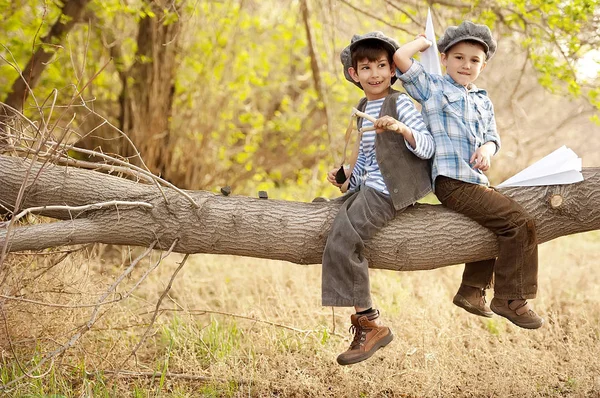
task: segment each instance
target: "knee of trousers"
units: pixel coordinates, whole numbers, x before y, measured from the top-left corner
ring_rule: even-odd
[[[527,244],[528,246],[532,245],[537,244],[537,236],[535,220],[529,213],[524,210],[521,211],[518,218],[517,217],[516,224],[518,225],[517,230],[523,231],[521,233],[527,235]]]

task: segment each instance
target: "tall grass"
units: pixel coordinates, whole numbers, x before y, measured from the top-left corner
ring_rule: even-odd
[[[533,305],[548,322],[538,331],[523,330],[497,317],[490,319],[474,317],[450,303],[460,281],[462,266],[417,272],[371,271],[373,297],[384,321],[393,329],[396,339],[366,362],[342,368],[335,361],[337,354],[347,348],[351,336],[348,332],[350,309],[321,307],[320,301],[320,267],[230,256],[192,255],[176,279],[146,340],[129,360],[123,362],[146,330],[156,303],[181,258],[172,255],[126,300],[109,305],[98,321],[77,345],[37,372],[37,378],[26,377],[6,392],[10,396],[121,397],[269,396],[402,397],[600,397],[600,285],[600,269],[596,265],[600,252],[600,231],[553,240],[540,246],[539,294]],[[89,316],[91,309],[44,307],[30,303],[7,301],[3,308],[5,323],[0,329],[1,357],[0,379],[4,385],[19,377],[47,352],[64,343]],[[123,269],[123,261],[131,254],[106,251],[75,255],[46,271],[20,292],[39,301],[68,304],[92,302]],[[22,281],[44,269],[46,263],[39,259],[27,261],[16,255],[10,261]],[[132,286],[147,266],[142,263],[127,282]]]

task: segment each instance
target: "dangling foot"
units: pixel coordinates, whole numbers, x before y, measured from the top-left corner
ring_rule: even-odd
[[[541,327],[545,320],[535,312],[527,301],[523,299],[509,300],[505,300],[493,298],[490,307],[493,312],[507,319],[516,325],[523,328],[530,329],[536,329]]]
[[[480,316],[491,318],[493,313],[487,304],[485,294],[485,289],[469,286],[462,284],[461,285],[453,300],[454,304],[464,309],[470,313]]]
[[[378,309],[363,315],[355,314],[351,315],[351,324],[350,331],[354,333],[354,337],[349,349],[337,357],[337,362],[341,365],[348,365],[357,363],[365,360],[369,358],[380,348],[384,347],[392,341],[394,336],[389,328],[380,324],[378,320],[379,314]]]

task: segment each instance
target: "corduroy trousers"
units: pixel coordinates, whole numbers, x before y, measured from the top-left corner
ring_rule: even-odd
[[[466,285],[481,288],[489,288],[494,278],[494,297],[501,299],[534,299],[537,293],[538,255],[535,221],[521,205],[494,189],[481,185],[467,183],[443,176],[437,176],[435,183],[435,194],[443,205],[472,219],[481,225],[489,229],[497,236],[498,248],[498,258],[491,259],[465,264],[462,283]]]
[[[323,306],[361,307],[368,308],[372,307],[368,266],[368,262],[363,254],[366,240],[370,239],[398,213],[395,209],[390,197],[372,188],[363,185],[357,192],[347,194],[337,199],[343,202],[335,218],[328,236],[322,260],[322,302]]]

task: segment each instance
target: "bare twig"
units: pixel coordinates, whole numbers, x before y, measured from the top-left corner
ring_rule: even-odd
[[[249,320],[256,322],[265,324],[290,330],[299,333],[310,334],[315,332],[315,330],[309,330],[301,329],[286,325],[266,320],[259,319],[254,317],[213,310],[188,310],[177,308],[163,308],[160,312],[185,312],[193,315],[216,314],[237,318]],[[333,334],[340,337],[344,337],[334,333],[331,334]],[[147,312],[142,314],[146,314]]]
[[[190,254],[186,254],[180,264],[174,272],[170,279],[168,284],[156,304],[155,310],[152,317],[150,323],[146,329],[140,340],[136,345],[130,354],[125,358],[121,364],[121,367],[136,353],[139,348],[144,342],[158,315],[159,310],[163,300],[171,288],[173,282],[178,272],[182,269],[188,258]]]
[[[155,378],[166,377],[172,379],[176,379],[193,381],[204,382],[214,382],[227,383],[231,381],[231,380],[188,374],[177,373],[147,372],[137,372],[125,370],[119,370],[115,371],[111,370],[103,370],[96,372],[86,372],[86,376],[91,377],[99,377],[99,375],[113,375],[114,377],[133,378]],[[235,382],[239,385],[253,384],[256,381],[250,381],[242,379],[236,379]]]
[[[63,144],[53,141],[48,141],[49,149],[53,152],[59,152],[56,150],[60,148],[65,154],[59,153],[50,156],[60,156],[58,159],[63,159],[68,162],[83,162],[67,157],[66,152],[70,150],[92,156],[101,158],[109,162],[117,164],[129,169],[134,170],[148,178],[151,181],[153,181],[157,184],[161,184],[170,188],[183,196],[196,208],[200,207],[189,194],[167,181],[153,174],[149,171],[140,167],[134,165],[130,163],[105,154],[101,152],[80,148],[70,144]],[[14,148],[15,150],[19,150],[31,153],[32,150],[25,148],[18,149]],[[161,188],[161,192],[166,202],[169,203],[164,193]],[[38,154],[38,157],[42,157],[49,156],[48,154]],[[98,168],[106,168],[100,163],[98,163]],[[34,122],[30,122],[31,126],[35,126]],[[107,120],[106,123],[111,124]]]
[[[149,248],[148,248],[132,262],[128,268],[118,277],[104,294],[99,299],[88,321],[83,326],[79,327],[79,331],[72,336],[67,342],[57,349],[48,353],[28,372],[23,372],[24,374],[1,386],[0,391],[4,391],[9,390],[9,387],[17,383],[27,377],[31,377],[30,373],[34,372],[50,360],[53,363],[55,357],[63,353],[75,345],[78,340],[87,332],[92,328],[97,319],[100,308],[105,304],[105,299],[111,294],[127,275],[129,275],[137,264],[151,252],[159,241],[154,241]],[[170,254],[175,246],[178,240],[175,240],[172,244],[167,253],[161,255],[160,261]]]
[[[72,305],[61,304],[53,303],[49,303],[36,300],[27,299],[20,297],[1,295],[0,293],[0,298],[8,300],[15,301],[23,302],[37,305],[49,307],[70,309],[81,308],[85,308],[96,307],[100,305],[104,305],[118,302],[123,300],[126,297],[122,296],[113,300],[105,301],[101,303],[90,304]]]
[[[43,206],[28,208],[20,212],[20,213],[13,217],[14,221],[19,219],[30,213],[45,211],[61,210],[72,211],[81,211],[93,209],[98,209],[103,207],[114,206],[116,207],[121,206],[137,206],[149,208],[155,207],[151,203],[137,201],[135,202],[113,200],[115,201],[102,202],[79,206],[69,206],[53,205]]]
[[[364,10],[356,6],[355,6],[348,1],[344,0],[339,1],[355,11],[359,12],[366,16],[382,23],[388,26],[393,28],[404,32],[408,34],[413,34],[405,28],[401,26],[397,25],[395,25]]]

